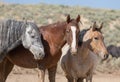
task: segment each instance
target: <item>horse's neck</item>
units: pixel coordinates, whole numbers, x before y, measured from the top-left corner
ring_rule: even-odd
[[[79,45],[78,51],[78,55],[77,53],[78,58],[82,59],[86,59],[88,57],[89,53],[89,50],[87,46],[86,48],[86,44],[83,43],[80,47]]]
[[[55,41],[53,44],[53,46],[57,47],[55,46],[59,47],[60,50],[63,46],[64,46],[66,42],[65,32],[66,28],[65,30],[66,26],[63,26],[58,28],[58,32],[57,33],[53,33],[53,35],[56,35],[54,42]]]
[[[90,61],[94,63],[95,66],[99,61],[99,59],[97,55],[92,51],[90,49],[87,45],[83,43],[81,47],[80,47],[78,51],[78,56],[77,54],[78,57],[76,58],[81,58],[78,60],[82,62],[86,62]]]
[[[61,51],[61,48],[65,45],[66,41],[65,36],[66,24],[64,23],[63,25],[59,26],[56,25],[52,26],[48,27],[50,26],[46,27],[43,27],[39,30],[42,32],[43,36],[43,38],[47,41],[51,48],[50,48],[53,53],[57,53],[60,49]]]

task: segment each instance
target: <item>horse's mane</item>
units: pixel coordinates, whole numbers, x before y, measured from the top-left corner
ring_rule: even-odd
[[[25,26],[23,22],[22,21],[18,21],[10,19],[6,20],[4,20],[0,22],[0,52],[1,54],[4,50],[4,52],[7,51],[8,48],[10,47],[17,41],[19,42],[17,45],[21,43],[17,40],[19,40],[20,40],[20,38],[22,34],[25,30],[24,28]]]
[[[79,40],[78,38],[79,42],[78,40],[78,46],[81,46],[83,42],[83,38],[86,33],[89,29],[85,29],[79,32]]]

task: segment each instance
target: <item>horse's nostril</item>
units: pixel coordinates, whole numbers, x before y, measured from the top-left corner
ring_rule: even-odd
[[[42,53],[39,53],[39,57],[41,54]]]
[[[109,55],[107,54],[105,54],[104,57],[104,59],[107,59]]]
[[[43,59],[45,56],[45,54],[41,52],[40,54],[39,52],[39,59]]]

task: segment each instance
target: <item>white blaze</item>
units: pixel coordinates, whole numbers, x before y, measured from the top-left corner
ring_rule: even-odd
[[[73,40],[72,41],[72,45],[71,43],[72,50],[74,50],[75,52],[76,48],[76,27],[75,26],[71,26],[72,36]]]

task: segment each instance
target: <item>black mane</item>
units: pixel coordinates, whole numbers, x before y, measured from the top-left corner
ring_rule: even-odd
[[[81,31],[80,30],[79,37],[78,41],[79,39],[78,43],[78,46],[81,46],[83,42],[83,38],[86,33],[89,29],[85,29]]]

